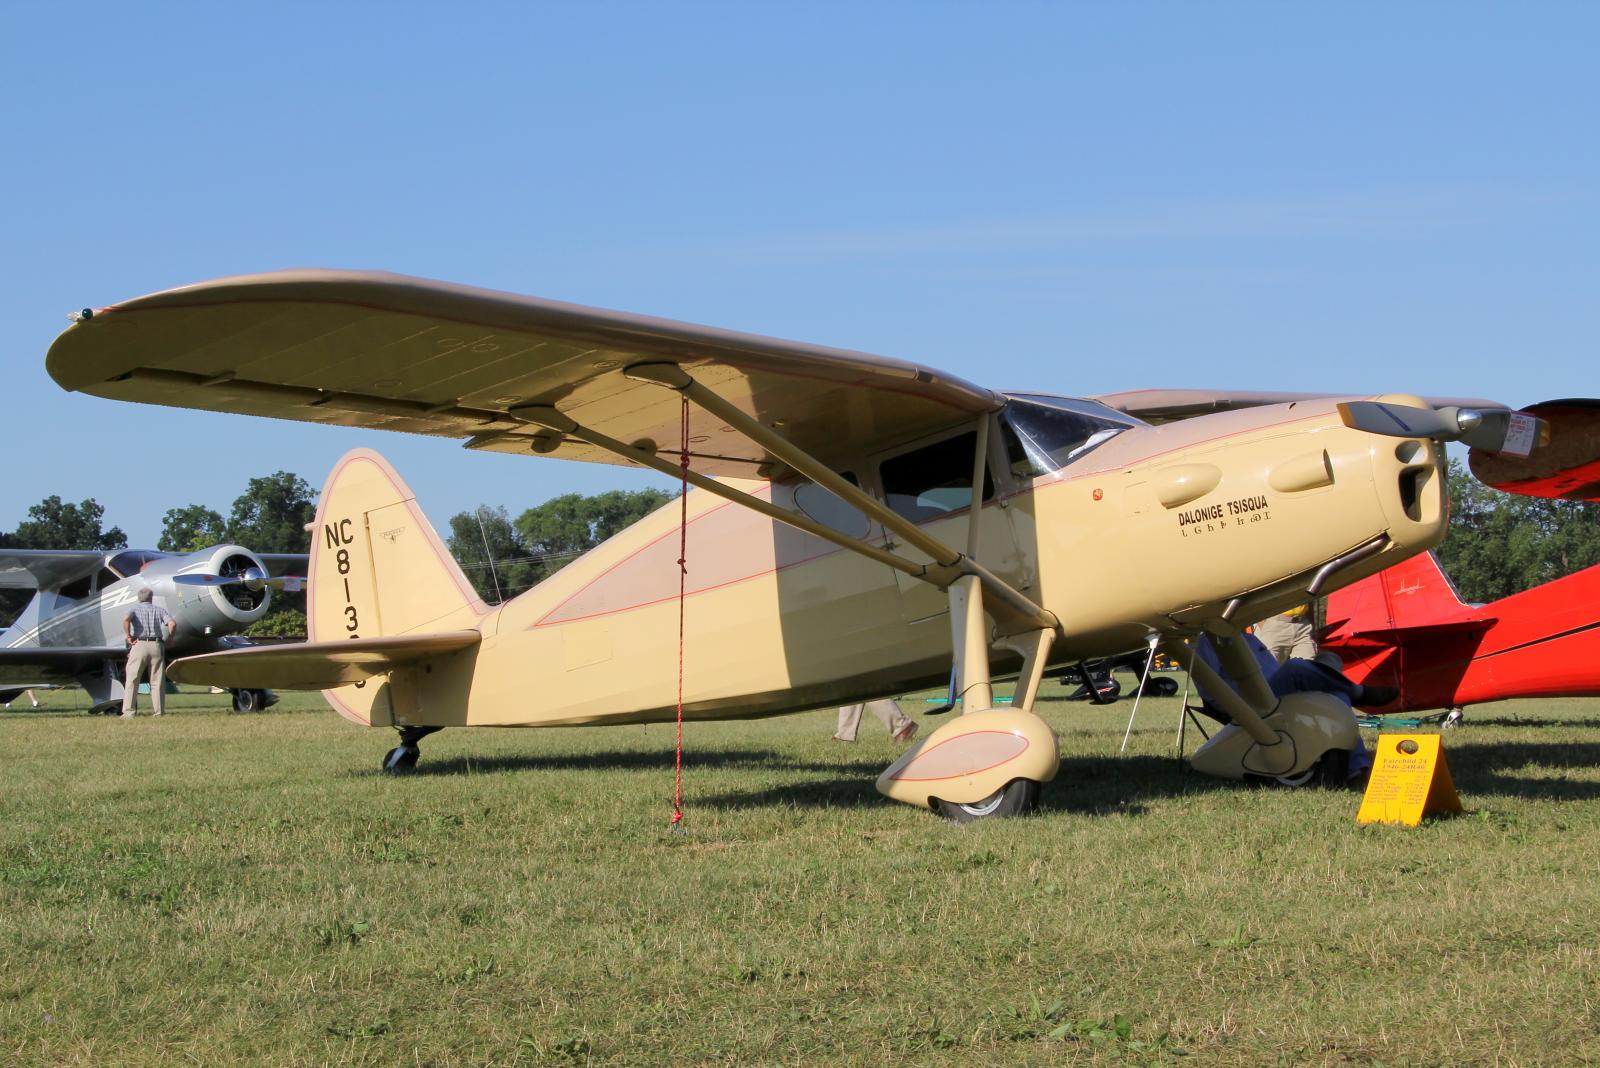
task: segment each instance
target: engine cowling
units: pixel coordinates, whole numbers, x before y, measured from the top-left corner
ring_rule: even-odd
[[[196,643],[241,631],[267,614],[271,605],[271,589],[263,581],[270,573],[258,556],[244,547],[232,544],[215,546],[196,553],[154,561],[142,573],[177,622],[176,644]],[[241,580],[223,585],[205,586],[189,585],[172,581],[174,576],[187,573],[218,575]]]

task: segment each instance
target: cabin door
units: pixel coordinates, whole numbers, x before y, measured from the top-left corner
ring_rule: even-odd
[[[886,454],[877,463],[878,484],[888,507],[922,527],[933,537],[960,552],[966,550],[976,430],[966,430]],[[1022,577],[1023,563],[1003,503],[997,499],[993,448],[985,472],[977,561],[1014,584]],[[948,593],[900,571],[894,571],[904,622],[920,622],[948,616]],[[929,558],[890,533],[885,541],[895,552],[922,563]],[[997,429],[990,429],[991,446],[997,441]]]

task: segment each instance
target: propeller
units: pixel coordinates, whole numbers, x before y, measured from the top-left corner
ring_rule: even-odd
[[[239,584],[254,592],[269,587],[290,592],[297,592],[302,589],[306,578],[302,576],[268,576],[261,568],[251,567],[236,575],[193,573],[174,575],[173,581],[179,584],[212,587]]]
[[[1379,435],[1406,438],[1428,438],[1438,441],[1459,441],[1477,450],[1526,458],[1535,447],[1548,444],[1550,437],[1549,425],[1545,420],[1529,414],[1502,409],[1481,409],[1453,406],[1426,408],[1383,401],[1351,401],[1338,404],[1339,415],[1346,426]]]

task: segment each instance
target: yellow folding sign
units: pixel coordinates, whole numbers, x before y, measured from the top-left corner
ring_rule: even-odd
[[[1416,826],[1425,816],[1460,813],[1462,808],[1452,780],[1438,734],[1383,734],[1378,737],[1374,765],[1357,819],[1359,824],[1388,823]]]

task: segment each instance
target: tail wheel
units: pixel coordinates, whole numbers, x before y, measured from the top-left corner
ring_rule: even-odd
[[[937,805],[941,815],[955,822],[965,824],[981,819],[1020,815],[1032,811],[1037,807],[1040,785],[1037,781],[1026,779],[1015,779],[988,797],[970,804],[938,800]]]
[[[269,704],[266,691],[257,689],[237,689],[232,692],[233,711],[241,713],[250,713],[263,711]]]
[[[382,770],[387,773],[394,774],[400,774],[412,771],[415,767],[420,755],[420,748],[414,744],[407,744],[403,743],[389,751],[382,762]]]

